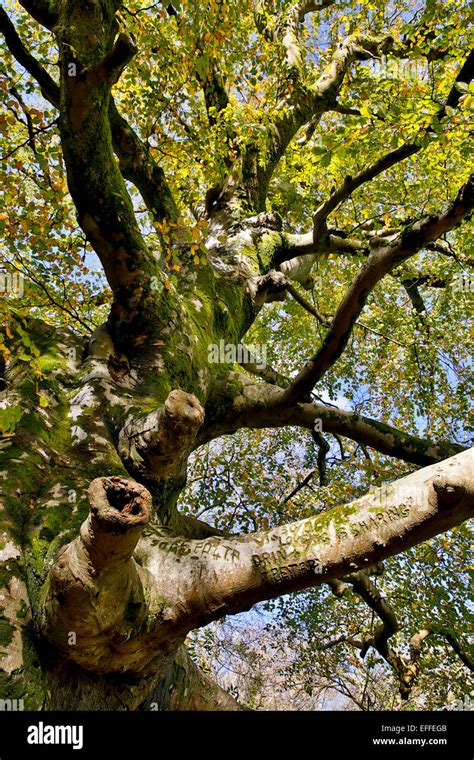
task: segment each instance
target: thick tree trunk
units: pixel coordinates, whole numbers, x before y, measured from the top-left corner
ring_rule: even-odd
[[[170,490],[149,478],[148,490],[131,479],[118,455],[112,431],[122,425],[122,403],[129,409],[131,388],[114,380],[108,337],[102,332],[92,340],[85,359],[81,362],[82,344],[74,335],[32,321],[29,332],[41,349],[39,360],[45,379],[42,392],[49,406],[37,407],[35,383],[24,363],[12,360],[6,378],[6,400],[21,403],[25,413],[14,435],[2,438],[2,622],[2,694],[23,700],[27,709],[237,709],[236,703],[192,664],[182,648],[187,632],[223,615],[243,610],[259,600],[340,577],[460,523],[473,513],[472,450],[414,474],[387,489],[325,515],[268,532],[246,537],[213,537],[205,525],[175,518],[176,490],[184,480],[171,478]],[[199,402],[173,393],[154,429],[150,445],[169,456],[154,458],[153,472],[168,472],[174,449],[167,444],[167,430],[172,430],[172,441],[184,440],[202,419]]]
[[[197,669],[181,646],[184,634],[163,643],[145,672],[120,664],[121,672],[104,672],[85,656],[86,669],[69,657],[58,656],[58,650],[41,635],[45,596],[52,591],[48,574],[61,549],[78,534],[80,526],[89,513],[88,485],[106,472],[114,485],[128,475],[117,453],[108,425],[110,411],[103,414],[104,396],[119,407],[120,399],[112,395],[113,381],[107,363],[110,342],[102,331],[94,340],[82,366],[83,342],[73,335],[32,321],[29,326],[31,339],[42,348],[39,360],[45,379],[42,384],[48,407],[38,408],[35,385],[25,364],[13,360],[6,375],[5,405],[20,403],[25,414],[14,435],[1,439],[1,545],[1,648],[0,693],[3,698],[23,700],[24,709],[98,709],[102,710],[159,709],[237,709],[235,701]],[[100,489],[91,496],[96,515],[91,515],[101,547],[93,556],[97,565],[107,567],[104,594],[96,609],[107,617],[114,608],[113,588],[117,589],[124,604],[115,608],[121,618],[124,606],[132,619],[139,600],[133,598],[133,578],[128,579],[123,557],[131,557],[142,523],[150,520],[151,496],[137,485],[137,510],[144,509],[145,515],[134,515],[134,503],[127,518],[136,524],[130,533],[121,532],[119,503],[112,510],[112,534],[100,529],[100,508],[104,495]],[[70,652],[77,653],[77,643],[86,615],[78,595],[73,595],[72,608],[75,612],[76,631],[71,629]],[[172,489],[160,501],[162,520],[154,513],[155,531],[170,522],[170,504],[176,500]],[[208,526],[182,520],[184,530],[202,538]],[[65,588],[53,594],[58,613],[64,612]],[[69,630],[56,627],[53,644],[68,640]],[[86,520],[83,536],[88,537],[91,526]],[[121,551],[116,547],[122,534]],[[107,629],[111,620],[101,621]]]

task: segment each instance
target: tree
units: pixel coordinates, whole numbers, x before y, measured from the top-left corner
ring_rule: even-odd
[[[393,669],[406,696],[417,677],[423,641],[439,635],[464,668],[473,666],[460,630],[453,630],[451,618],[413,630],[411,655],[392,645],[399,623],[374,583],[382,561],[456,528],[472,515],[474,506],[473,449],[469,449],[466,428],[471,381],[467,327],[473,181],[466,169],[468,121],[474,58],[467,41],[467,7],[461,2],[386,5],[382,2],[173,2],[142,7],[134,0],[24,0],[0,8],[4,44],[2,181],[6,203],[0,219],[5,237],[1,391],[2,670],[0,694],[24,699],[29,709],[237,709],[237,702],[194,665],[183,646],[189,632],[287,593],[323,586],[343,595],[351,587],[381,624],[355,643],[363,654],[374,651]],[[251,449],[255,489],[260,477],[269,489],[260,506],[245,511],[225,527],[208,524],[184,508],[196,498],[196,482],[187,483],[189,461],[198,468],[213,445],[222,463],[229,434]],[[314,469],[275,505],[281,473],[262,464],[270,434],[282,434],[282,450],[292,457],[305,449]],[[218,494],[236,515],[247,477],[238,455],[231,478]],[[317,500],[294,507],[317,471],[320,481]],[[357,409],[358,394],[368,393],[378,419]],[[212,506],[203,480],[197,512]],[[335,467],[334,446],[341,448],[340,467]]]

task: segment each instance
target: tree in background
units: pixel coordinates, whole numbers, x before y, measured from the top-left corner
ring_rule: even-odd
[[[351,691],[359,708],[370,709],[377,696],[372,667],[393,681],[406,701],[423,681],[423,670],[440,676],[439,700],[449,689],[466,694],[466,672],[473,667],[464,626],[468,528],[474,505],[473,455],[467,430],[472,381],[468,326],[471,287],[473,180],[466,169],[474,60],[468,41],[467,4],[457,2],[249,2],[157,3],[142,7],[136,0],[27,0],[0,5],[3,56],[1,91],[2,283],[0,352],[1,498],[1,698],[23,699],[28,709],[239,709],[236,700],[196,665],[183,646],[190,632],[285,594],[280,619],[287,627],[283,647],[296,646],[287,677],[298,671],[309,693],[324,678],[349,684],[363,666],[368,687]]]

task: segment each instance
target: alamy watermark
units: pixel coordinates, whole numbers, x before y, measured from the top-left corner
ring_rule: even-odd
[[[426,63],[423,59],[403,59],[389,58],[385,55],[380,58],[372,61],[372,68],[375,73],[385,77],[387,79],[409,79],[421,81],[427,80],[428,74]]]
[[[470,712],[474,710],[474,691],[469,694],[465,694],[462,698],[455,699],[439,709],[445,711],[468,711]]]
[[[208,363],[213,364],[237,363],[242,365],[249,364],[254,364],[258,370],[264,369],[267,365],[267,350],[265,345],[253,345],[245,346],[241,344],[227,343],[222,339],[217,343],[208,344]]]
[[[471,273],[463,272],[458,272],[454,278],[452,282],[452,292],[465,292],[474,293],[474,277]]]
[[[83,725],[46,725],[41,720],[39,723],[28,726],[27,741],[29,745],[72,745],[72,750],[81,750],[83,747]]]
[[[24,699],[0,699],[0,712],[7,711],[24,711]]]
[[[24,293],[24,274],[17,272],[8,272],[10,271],[0,269],[0,297],[5,295],[16,298],[21,298]]]

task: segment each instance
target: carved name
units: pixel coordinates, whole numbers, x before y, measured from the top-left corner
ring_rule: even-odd
[[[192,559],[199,559],[207,555],[214,559],[223,559],[228,561],[235,562],[240,556],[240,552],[232,546],[222,543],[216,539],[209,539],[202,541],[172,541],[164,539],[158,542],[157,545],[160,550],[169,553],[175,554],[177,557],[188,556]]]
[[[314,517],[307,520],[282,526],[269,534],[253,538],[258,547],[275,541],[277,546],[276,550],[252,555],[252,561],[264,578],[271,582],[294,577],[311,569],[317,573],[323,572],[323,566],[318,558],[305,559],[308,554],[315,553],[317,546],[330,545],[336,539],[344,540],[358,537],[376,528],[407,517],[410,512],[410,506],[407,502],[378,510],[363,520],[338,524],[333,520],[323,528],[319,527],[320,517]],[[297,560],[289,565],[288,559]]]

